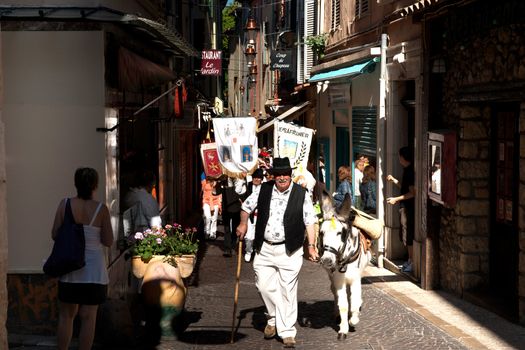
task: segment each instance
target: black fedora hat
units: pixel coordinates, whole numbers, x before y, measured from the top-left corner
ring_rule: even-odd
[[[290,165],[290,162],[288,157],[283,157],[285,158],[274,158],[273,160],[272,169],[271,167],[270,171],[272,174],[276,174],[291,173],[293,169]]]
[[[260,179],[264,178],[264,173],[262,169],[259,168],[255,170],[252,175],[252,178],[260,178]]]

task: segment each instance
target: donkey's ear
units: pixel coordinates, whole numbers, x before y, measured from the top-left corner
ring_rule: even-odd
[[[333,203],[333,200],[330,194],[325,190],[324,189],[321,195],[321,206],[323,214],[323,218],[326,220],[332,218],[335,214],[335,207]]]
[[[353,221],[354,217],[353,212],[351,208],[352,204],[352,201],[350,196],[347,192],[341,205],[337,211],[338,217],[340,217],[342,221],[346,222]]]

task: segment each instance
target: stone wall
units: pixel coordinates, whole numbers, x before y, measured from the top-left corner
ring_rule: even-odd
[[[487,285],[489,276],[489,221],[490,135],[491,103],[508,99],[515,101],[523,100],[523,93],[517,88],[507,90],[509,86],[522,86],[525,79],[525,26],[512,25],[492,30],[485,35],[466,39],[462,42],[448,48],[447,67],[443,88],[444,123],[458,132],[457,170],[457,203],[455,208],[443,210],[441,220],[440,245],[440,278],[442,287],[460,294],[469,288]],[[520,319],[521,323],[525,323],[525,108],[522,103],[520,118],[520,202],[519,219],[520,241],[519,271]]]
[[[520,110],[520,162],[519,169],[520,175],[519,198],[519,216],[518,216],[520,232],[519,241],[520,248],[519,265],[518,273],[519,273],[518,285],[519,303],[519,320],[521,324],[525,325],[525,103],[522,103]]]

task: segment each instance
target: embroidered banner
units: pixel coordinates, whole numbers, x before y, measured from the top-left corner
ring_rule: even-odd
[[[236,176],[243,172],[251,172],[257,166],[258,154],[258,146],[256,134],[256,119],[252,117],[238,117],[234,118],[213,118],[213,124],[215,139],[217,145],[218,155],[221,164],[225,173],[231,176]]]
[[[313,129],[293,125],[289,123],[276,121],[274,125],[274,157],[288,157],[290,160],[290,164],[294,167],[306,169],[309,155],[311,142],[313,135]]]
[[[207,176],[214,177],[218,177],[222,174],[222,170],[219,159],[217,151],[216,143],[205,143],[201,144],[200,148],[204,171]]]

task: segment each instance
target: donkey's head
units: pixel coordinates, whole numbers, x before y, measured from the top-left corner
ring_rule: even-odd
[[[351,198],[347,193],[342,204],[339,208],[336,208],[332,197],[324,190],[321,199],[321,205],[323,213],[323,222],[320,227],[319,248],[321,256],[320,262],[323,267],[332,270],[336,268],[338,259],[340,259],[345,250],[347,239],[358,236],[358,231],[351,226],[354,219],[355,215],[351,207]]]

